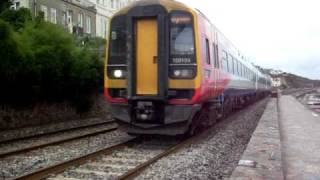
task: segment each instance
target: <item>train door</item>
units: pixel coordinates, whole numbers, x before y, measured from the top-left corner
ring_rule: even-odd
[[[220,77],[220,65],[219,60],[218,43],[218,36],[216,32],[214,32],[214,49],[215,61],[214,66],[215,64],[215,72],[214,76],[215,88],[216,91],[220,89],[219,85]]]
[[[136,21],[136,78],[137,82],[136,91],[137,95],[158,95],[158,69],[157,65],[158,49],[158,24],[156,18],[151,18],[149,19],[140,19]]]

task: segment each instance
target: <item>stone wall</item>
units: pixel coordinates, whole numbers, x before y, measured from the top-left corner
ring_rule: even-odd
[[[6,105],[0,105],[0,130],[8,129],[12,129],[22,127],[46,124],[72,120],[79,119],[95,117],[99,117],[104,118],[108,113],[108,105],[105,99],[102,94],[97,94],[93,96],[93,106],[88,112],[82,113],[77,112],[76,108],[71,104],[67,102],[55,103],[47,103],[43,102],[34,104],[27,107],[13,107]]]

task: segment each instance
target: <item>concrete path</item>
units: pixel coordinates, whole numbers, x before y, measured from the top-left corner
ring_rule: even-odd
[[[279,132],[278,119],[277,100],[273,97],[269,102],[263,114],[255,131],[252,136],[248,145],[239,162],[230,179],[231,180],[282,180],[284,179],[283,175],[281,153],[280,137]]]
[[[279,101],[280,117],[279,119],[280,123],[280,129],[282,152],[283,167],[285,179],[292,180],[320,180],[320,117],[316,114],[300,103],[292,96],[281,96]]]

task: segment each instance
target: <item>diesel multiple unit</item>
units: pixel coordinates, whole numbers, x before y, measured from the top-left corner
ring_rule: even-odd
[[[229,108],[246,102],[257,97],[264,96],[270,92],[270,77],[262,73],[251,64],[247,62],[237,48],[229,41],[219,31],[200,11],[192,9],[181,3],[170,0],[146,0],[137,2],[121,10],[114,15],[111,21],[105,68],[105,96],[111,104],[113,117],[118,120],[120,127],[124,128],[128,133],[147,134],[165,134],[170,135],[183,134],[190,130],[194,119],[204,108],[215,108],[219,112],[226,113]]]

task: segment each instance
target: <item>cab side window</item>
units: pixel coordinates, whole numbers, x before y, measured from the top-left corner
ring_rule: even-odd
[[[210,46],[209,41],[206,37],[205,41],[206,43],[206,62],[207,64],[211,64],[210,57]]]

